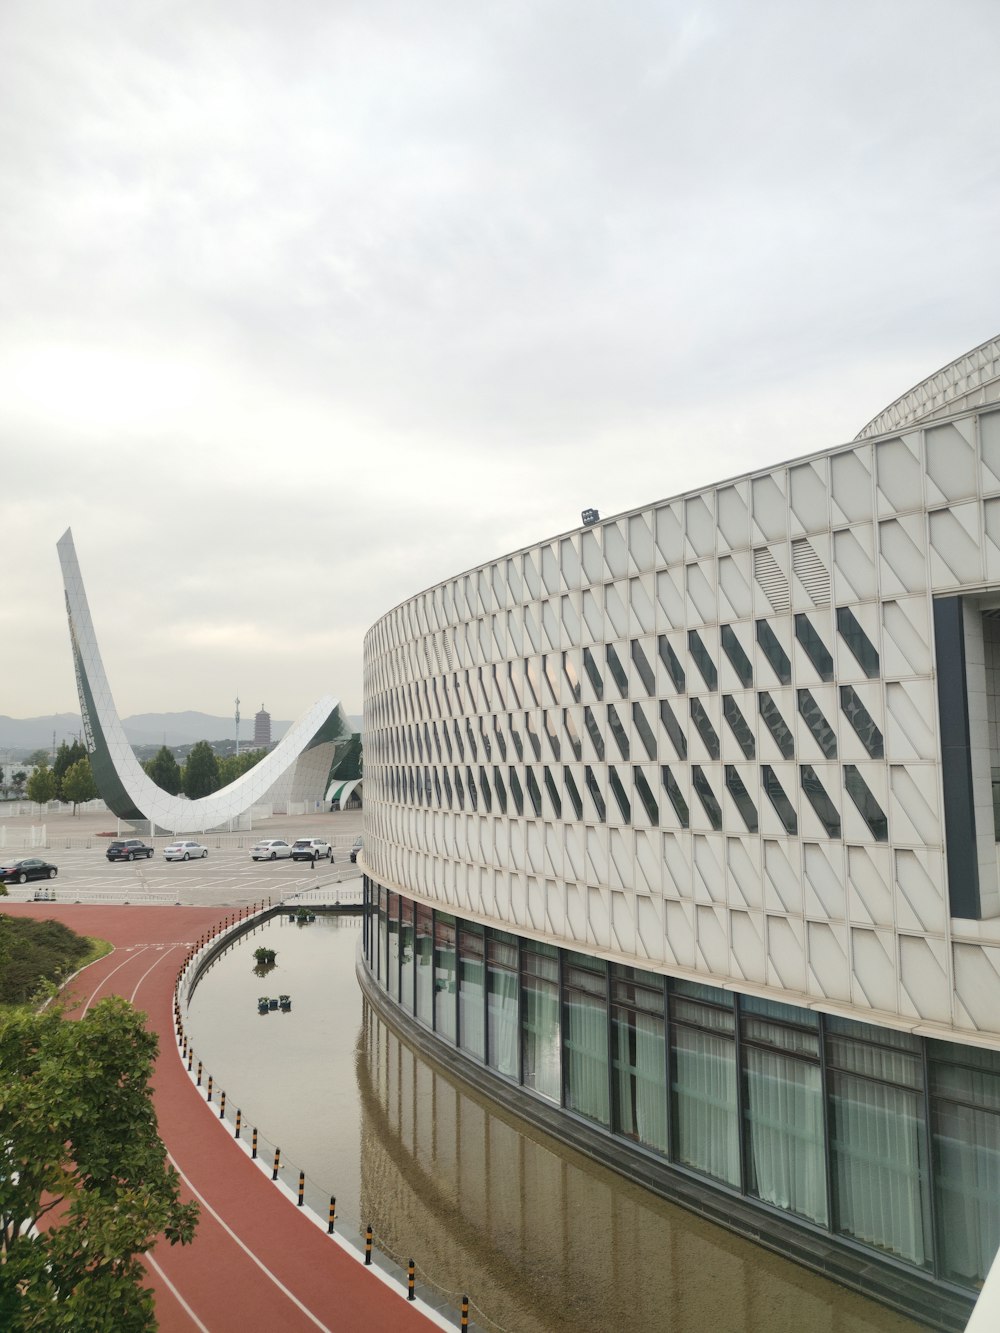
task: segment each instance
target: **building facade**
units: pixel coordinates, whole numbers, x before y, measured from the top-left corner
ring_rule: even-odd
[[[800,1237],[798,1256],[942,1326],[958,1327],[1000,1244],[1000,878],[997,853],[1000,757],[1000,340],[990,341],[919,384],[845,445],[583,527],[468,571],[401,604],[371,628],[365,643],[366,889],[375,913],[364,940],[369,989],[484,1086],[621,1168],[749,1232]]]

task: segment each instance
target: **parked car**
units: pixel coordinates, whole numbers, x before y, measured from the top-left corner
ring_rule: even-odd
[[[293,843],[291,849],[291,856],[293,860],[311,860],[328,858],[332,863],[333,853],[330,844],[324,840],[311,838],[299,838]]]
[[[208,856],[208,848],[195,841],[176,841],[164,848],[164,857],[168,860],[188,860],[194,858],[203,858]]]
[[[106,852],[106,856],[109,861],[132,860],[144,856],[148,859],[152,857],[154,849],[139,839],[116,839],[109,843]]]
[[[363,839],[361,835],[359,835],[353,844],[350,851],[350,861],[355,864],[359,854],[363,847]]]
[[[291,854],[291,847],[284,839],[268,839],[258,842],[251,850],[251,858],[256,861],[261,860],[274,860],[278,858],[288,858]]]
[[[0,865],[0,880],[9,883],[17,883],[21,884],[34,879],[52,879],[57,875],[58,871],[57,867],[38,858],[23,858],[16,861],[9,860]]]

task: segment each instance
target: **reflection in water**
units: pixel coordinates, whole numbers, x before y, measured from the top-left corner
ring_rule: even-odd
[[[508,1117],[416,1055],[363,1003],[354,974],[358,921],[323,917],[310,927],[278,922],[255,932],[217,962],[195,993],[186,1027],[206,1068],[242,1107],[244,1117],[338,1201],[338,1215],[358,1227],[370,1221],[385,1250],[414,1258],[420,1269],[440,1287],[473,1298],[482,1329],[497,1325],[511,1333],[599,1333],[628,1326],[665,1333],[903,1333],[916,1325],[644,1191]],[[257,1015],[253,949],[263,943],[278,953],[271,988],[292,994],[292,1013]]]

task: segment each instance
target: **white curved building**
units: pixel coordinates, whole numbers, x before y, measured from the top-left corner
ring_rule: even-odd
[[[149,822],[153,829],[170,833],[190,833],[234,825],[255,806],[269,806],[279,814],[296,804],[314,805],[322,799],[338,743],[350,737],[350,726],[338,702],[327,695],[316,702],[264,759],[234,782],[208,796],[193,801],[164,791],[151,780],[136,758],[119,719],[97,643],[71,531],[67,530],[57,545],[62,570],[77,686],[91,768],[101,796],[120,820]]]
[[[365,646],[366,888],[377,913],[364,941],[371,993],[416,1034],[482,1088],[632,1176],[939,1327],[961,1327],[1000,1242],[1000,876],[997,857],[1000,753],[1000,340],[989,341],[914,388],[847,444],[585,526],[465,572],[400,604],[369,631]]]

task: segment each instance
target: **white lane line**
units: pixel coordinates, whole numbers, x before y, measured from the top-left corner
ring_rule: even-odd
[[[100,989],[115,975],[137,957],[141,953],[147,951],[150,946],[140,946],[137,950],[131,951],[121,964],[105,975],[91,993],[83,1009],[81,1017],[86,1015]]]
[[[135,1003],[137,993],[143,982],[160,963],[167,959],[174,949],[181,946],[173,945],[168,946],[152,946],[162,949],[160,956],[142,975],[137,982],[130,997],[130,1003]]]
[[[233,1241],[273,1284],[323,1333],[334,1333],[331,1329],[320,1321],[277,1277],[236,1234],[196,1188],[180,1167],[172,1155],[168,1152],[167,1157],[189,1190],[204,1208],[230,1237]]]
[[[173,1282],[169,1279],[163,1269],[148,1251],[144,1257],[144,1261],[151,1266],[201,1333],[211,1333],[210,1329],[201,1320],[189,1305]]]

